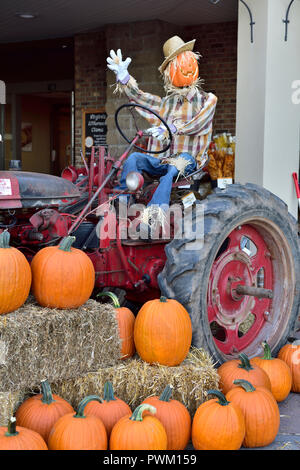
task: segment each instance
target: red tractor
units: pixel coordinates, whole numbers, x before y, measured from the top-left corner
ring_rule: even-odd
[[[133,139],[128,139],[120,128],[118,118],[121,109],[143,106],[130,104],[119,107],[115,116],[117,129],[129,144],[128,149],[118,160],[111,158],[104,148],[100,147],[98,155],[93,147],[89,163],[81,168],[67,167],[61,177],[20,171],[0,171],[0,230],[8,229],[11,235],[11,243],[22,251],[29,261],[37,251],[46,246],[58,244],[62,237],[71,234],[77,238],[73,246],[85,251],[94,264],[96,274],[95,293],[108,288],[124,294],[124,301],[138,307],[144,302],[162,295],[177,299],[189,312],[193,327],[193,346],[205,348],[217,363],[237,357],[241,351],[252,357],[261,353],[261,342],[267,340],[274,355],[298,327],[298,317],[300,286],[300,257],[297,222],[289,213],[286,204],[267,190],[252,184],[233,184],[224,189],[203,190],[210,184],[209,176],[203,168],[173,184],[171,200],[181,203],[181,196],[192,190],[199,195],[190,208],[190,225],[196,224],[196,208],[201,208],[203,215],[203,243],[197,246],[193,230],[179,238],[171,231],[170,239],[159,239],[151,242],[122,238],[119,233],[136,219],[123,220],[118,210],[100,210],[117,204],[120,190],[115,189],[122,164],[134,147],[144,151],[143,147],[137,145],[144,133],[138,129]],[[145,179],[135,172],[128,181],[128,193],[135,203],[147,204],[159,183],[145,174]],[[116,233],[112,236],[106,231],[110,222],[115,222]],[[167,124],[156,113],[146,108],[160,119],[167,128]]]

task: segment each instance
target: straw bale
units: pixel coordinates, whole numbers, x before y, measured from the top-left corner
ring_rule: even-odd
[[[13,415],[16,410],[21,403],[24,399],[25,395],[25,390],[13,390],[15,391],[4,392],[0,392],[0,426],[7,426],[9,420]]]
[[[111,381],[117,396],[125,401],[133,409],[149,396],[160,395],[167,384],[174,386],[173,397],[185,404],[192,416],[200,404],[206,400],[206,394],[209,389],[219,389],[219,377],[210,356],[202,349],[191,348],[186,360],[180,365],[175,367],[156,365],[151,365],[141,360],[137,355],[115,366],[101,369],[95,372],[88,373],[74,379],[61,381],[51,384],[52,391],[67,399],[75,409],[84,396],[95,394],[102,396],[105,381]]]
[[[31,298],[19,309],[8,314],[0,316],[0,391],[5,392],[36,387],[42,379],[47,378],[51,383],[61,379],[66,380],[103,367],[112,366],[120,362],[120,352],[121,348],[118,325],[115,315],[115,308],[110,304],[102,304],[90,299],[81,307],[74,309],[64,310],[44,308],[40,306]]]

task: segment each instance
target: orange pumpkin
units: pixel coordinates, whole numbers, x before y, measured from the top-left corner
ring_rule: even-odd
[[[239,407],[235,404],[226,400],[226,398],[219,390],[209,390],[206,395],[214,395],[217,397],[209,400],[203,403],[198,407],[193,419],[192,428],[192,441],[193,445],[196,450],[239,450],[245,437],[245,420],[242,412]]]
[[[16,418],[12,417],[9,422],[7,427],[4,426],[0,427],[0,450],[48,450],[46,443],[40,434],[34,431],[24,427],[16,426]]]
[[[227,400],[239,406],[244,415],[246,431],[243,443],[243,447],[263,447],[271,444],[274,440],[278,432],[280,423],[280,417],[278,405],[271,391],[263,387],[255,387],[249,382],[245,380],[235,380],[234,382],[237,387],[232,388],[226,395]]]
[[[172,84],[176,87],[187,87],[193,84],[197,79],[199,75],[199,71],[197,59],[195,55],[192,51],[186,51],[177,55],[177,57],[170,62],[169,72],[169,76]]]
[[[135,317],[132,311],[125,307],[120,307],[119,301],[117,297],[114,293],[110,292],[102,292],[97,295],[97,297],[106,296],[110,297],[113,301],[114,306],[116,310],[116,316],[118,323],[119,331],[121,342],[121,359],[123,360],[133,356],[135,352],[135,347],[133,335],[134,333],[134,329]]]
[[[22,306],[26,300],[29,294],[32,278],[30,266],[27,260],[21,251],[9,245],[10,239],[10,235],[8,231],[3,231],[0,235],[0,314],[12,312]]]
[[[249,359],[247,355],[243,353],[239,354],[239,359],[233,359],[223,363],[217,370],[218,374],[220,377],[220,385],[221,390],[225,395],[231,388],[235,387],[234,380],[238,379],[242,379],[250,381],[254,386],[263,386],[271,391],[271,383],[269,378],[266,372],[262,368],[255,364],[251,364]]]
[[[113,428],[110,437],[109,446],[110,450],[167,450],[167,433],[162,423],[155,417],[151,415],[143,416],[143,411],[150,411],[150,413],[155,414],[156,410],[154,407],[148,404],[140,404],[131,415],[125,416],[118,421]]]
[[[287,344],[283,346],[280,350],[278,354],[278,358],[284,361],[289,367],[291,371],[292,377],[292,384],[291,391],[296,393],[300,393],[300,340],[294,340],[291,344]]]
[[[291,390],[292,382],[292,375],[289,366],[281,359],[272,357],[270,348],[267,342],[263,342],[264,353],[264,357],[256,357],[252,358],[250,362],[256,364],[260,367],[266,372],[269,377],[271,384],[271,390],[277,402],[283,401],[289,394]]]
[[[53,308],[66,309],[76,308],[84,304],[89,298],[94,288],[95,276],[95,272],[93,264],[89,257],[81,249],[72,248],[72,244],[75,240],[75,237],[69,236],[64,238],[58,246],[51,246],[43,248],[33,257],[31,265],[32,273],[32,291],[37,301],[41,306]]]
[[[122,400],[114,396],[113,386],[112,386],[111,382],[106,382],[104,385],[104,394],[102,402],[96,401],[91,401],[87,404],[85,408],[85,412],[86,416],[92,415],[97,417],[101,419],[106,429],[108,438],[109,439],[113,426],[125,415],[131,414],[131,410],[129,406]]]
[[[95,400],[102,402],[101,398],[95,395],[90,395],[81,400],[78,406],[77,413],[68,413],[58,419],[52,428],[49,435],[48,442],[49,450],[107,450],[107,435],[105,427],[102,421],[95,416],[91,415],[88,416],[84,414],[85,407],[90,401]]]
[[[31,397],[24,401],[19,407],[16,412],[17,425],[30,429],[39,433],[44,439],[47,442],[50,431],[56,421],[62,416],[67,413],[74,412],[73,407],[65,400],[56,394],[52,394],[51,388],[47,380],[41,381],[42,393]]]
[[[155,416],[161,421],[167,433],[168,441],[167,450],[184,450],[186,447],[189,441],[191,433],[191,417],[186,407],[179,401],[171,398],[173,388],[174,387],[167,385],[160,396],[154,396],[146,398],[143,402],[151,405],[156,408],[156,412]]]
[[[155,363],[170,366],[175,366],[180,364],[186,357],[191,346],[192,334],[192,327],[191,320],[187,311],[179,302],[174,299],[168,299],[162,296],[160,299],[151,300],[145,303],[139,311],[136,318],[134,328],[134,340],[137,352],[142,359],[150,364]]]

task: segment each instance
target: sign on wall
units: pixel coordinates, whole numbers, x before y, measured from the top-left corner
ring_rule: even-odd
[[[82,109],[82,149],[85,157],[87,161],[91,154],[91,150],[92,146],[106,146],[106,141],[107,127],[106,122],[107,114],[103,107],[98,109]]]

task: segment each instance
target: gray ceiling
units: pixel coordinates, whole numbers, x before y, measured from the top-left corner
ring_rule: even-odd
[[[216,5],[211,4],[209,0],[68,0],[0,0],[0,43],[19,42],[72,36],[77,33],[92,31],[102,28],[105,24],[141,21],[157,19],[180,25],[186,25],[232,21],[237,20],[238,0],[222,0]],[[29,13],[37,14],[37,19],[25,20],[17,17],[15,13]]]

